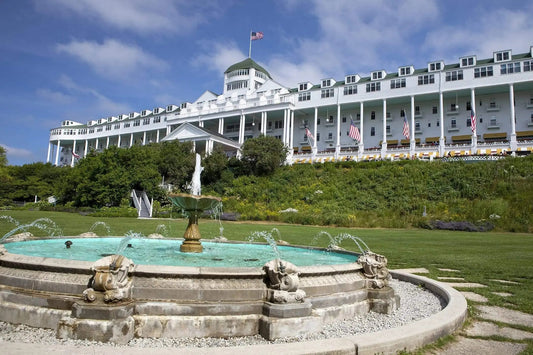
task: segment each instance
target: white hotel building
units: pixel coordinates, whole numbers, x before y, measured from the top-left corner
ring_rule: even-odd
[[[72,165],[93,150],[100,151],[112,145],[122,147],[170,140],[193,141],[196,151],[210,153],[215,145],[220,145],[230,155],[239,153],[239,148],[246,139],[264,134],[278,137],[289,149],[288,163],[384,159],[430,158],[454,155],[497,155],[505,153],[527,154],[533,150],[533,45],[527,53],[513,54],[510,49],[494,52],[492,58],[478,59],[474,54],[459,58],[458,62],[449,64],[441,60],[429,62],[426,67],[417,69],[410,65],[399,67],[396,72],[389,73],[384,70],[372,71],[369,76],[350,74],[341,79],[325,78],[318,83],[302,82],[295,88],[288,88],[275,81],[267,71],[250,58],[231,66],[224,72],[224,92],[219,95],[207,90],[195,101],[91,120],[85,124],[67,120],[60,127],[51,129],[47,160],[57,165]],[[361,134],[359,143],[348,135],[352,119]],[[471,120],[472,108],[476,118],[476,130],[472,133]],[[404,134],[404,120],[409,124],[409,139]],[[306,128],[310,131],[314,139],[306,136]]]

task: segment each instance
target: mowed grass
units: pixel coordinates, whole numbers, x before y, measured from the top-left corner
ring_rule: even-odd
[[[254,222],[232,222],[204,219],[199,222],[203,239],[210,239],[220,235],[221,226],[226,238],[233,240],[244,240],[255,231],[272,231],[275,227],[280,233],[280,237],[274,234],[275,239],[280,238],[292,244],[326,246],[330,243],[330,239],[325,235],[315,238],[320,232],[325,231],[334,237],[342,233],[347,233],[362,238],[372,250],[387,257],[391,269],[401,268],[422,267],[427,268],[430,272],[428,276],[435,279],[440,276],[462,277],[467,282],[473,282],[487,285],[487,288],[478,288],[469,290],[483,295],[489,299],[489,304],[505,307],[533,314],[533,243],[533,235],[512,233],[476,233],[452,231],[434,231],[418,229],[361,229],[295,225]],[[185,218],[163,219],[111,218],[85,216],[69,213],[32,211],[0,211],[0,216],[6,215],[13,217],[21,224],[28,224],[39,218],[51,218],[62,230],[62,235],[73,236],[92,230],[101,237],[109,234],[99,222],[104,222],[109,228],[112,235],[123,235],[129,231],[133,231],[146,235],[157,232],[169,237],[181,238],[188,222]],[[15,225],[0,217],[0,237],[14,228]],[[344,240],[341,246],[349,250],[358,251],[354,241]],[[47,234],[35,228],[28,230],[39,237]],[[506,292],[513,295],[509,297],[497,296],[492,292]],[[439,269],[454,269],[458,272],[444,271]],[[503,283],[496,280],[512,281],[512,284]]]

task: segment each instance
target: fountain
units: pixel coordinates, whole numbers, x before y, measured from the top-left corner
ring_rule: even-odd
[[[180,247],[180,252],[199,253],[204,250],[200,241],[201,237],[198,225],[198,219],[204,211],[216,209],[221,202],[220,198],[211,196],[201,196],[201,190],[200,175],[203,169],[201,166],[201,158],[199,154],[196,154],[196,164],[195,169],[190,187],[190,194],[170,194],[169,198],[173,204],[181,209],[188,218],[188,225],[184,234],[184,240]]]
[[[75,237],[10,242],[11,231],[1,238],[5,245],[0,244],[0,321],[54,329],[58,338],[84,339],[123,344],[134,338],[207,337],[225,338],[235,336],[260,335],[269,340],[321,331],[326,324],[351,318],[372,311],[389,314],[399,307],[399,298],[388,284],[391,276],[424,286],[441,296],[449,304],[444,310],[415,328],[407,328],[384,335],[355,338],[349,341],[350,349],[369,353],[380,352],[391,353],[424,345],[452,332],[461,326],[466,316],[466,303],[457,291],[421,277],[388,271],[386,258],[371,251],[360,238],[344,234],[334,238],[325,232],[331,243],[328,249],[286,245],[275,241],[273,234],[279,235],[279,231],[252,233],[249,242],[201,242],[197,219],[203,211],[219,206],[220,199],[201,195],[199,180],[201,168],[198,154],[191,194],[171,194],[171,202],[180,207],[190,220],[179,252],[176,240],[145,238],[130,231],[122,238],[83,238]],[[345,239],[351,239],[359,248],[360,254],[334,247]],[[309,351],[310,347],[303,342],[300,352]],[[177,260],[180,264],[166,264],[170,260]],[[233,257],[223,254],[228,251],[232,249]],[[254,242],[261,237],[268,243]]]

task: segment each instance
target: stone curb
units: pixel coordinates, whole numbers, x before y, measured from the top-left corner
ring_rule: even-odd
[[[169,349],[139,348],[121,349],[110,346],[97,350],[101,354],[141,354],[145,355],[154,354],[204,354],[231,355],[252,354],[256,355],[267,354],[350,354],[359,355],[380,353],[381,354],[395,354],[401,350],[413,350],[433,342],[442,337],[452,333],[462,325],[467,315],[467,304],[465,298],[457,291],[443,283],[424,277],[403,272],[390,270],[395,279],[421,285],[444,299],[448,303],[442,311],[427,318],[399,327],[382,331],[346,337],[295,343],[272,344],[218,348],[195,348]],[[82,347],[54,345],[12,343],[0,342],[4,351],[10,354],[34,354],[38,348],[40,354],[47,348],[57,353],[68,353],[72,350],[79,354],[94,354],[94,349],[89,350]]]

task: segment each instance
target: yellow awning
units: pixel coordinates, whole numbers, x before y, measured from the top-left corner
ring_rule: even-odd
[[[452,136],[452,141],[467,141],[471,140],[472,136],[470,135],[458,135],[456,136]]]
[[[533,138],[533,130],[528,130],[530,131],[517,131],[516,134],[517,137],[527,137],[532,136]]]
[[[487,133],[483,134],[483,138],[486,139],[506,139],[507,137],[507,133],[505,132],[499,132],[497,133]]]

